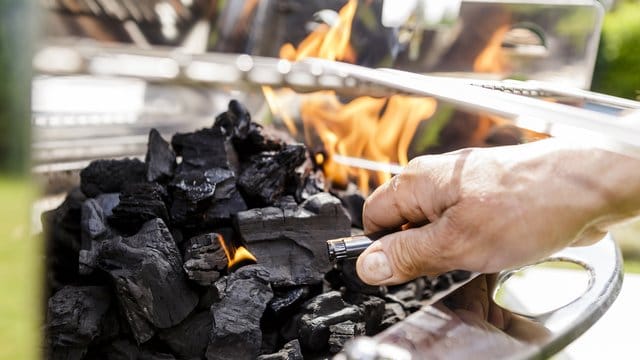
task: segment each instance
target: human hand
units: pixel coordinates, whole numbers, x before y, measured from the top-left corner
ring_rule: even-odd
[[[422,156],[412,160],[403,172],[378,188],[366,201],[363,213],[365,232],[369,233],[409,226],[406,230],[395,232],[383,237],[370,246],[357,260],[358,275],[366,283],[380,285],[401,283],[422,275],[433,275],[456,269],[490,273],[533,262],[571,244],[585,244],[602,238],[605,225],[614,220],[632,215],[640,206],[640,161],[597,149],[581,148],[551,139],[528,144],[495,148],[467,149],[441,155]]]

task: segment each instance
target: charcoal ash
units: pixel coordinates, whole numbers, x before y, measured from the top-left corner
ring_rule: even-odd
[[[156,129],[151,129],[148,138],[148,148],[145,159],[146,180],[150,182],[163,182],[173,177],[175,169],[177,165],[175,152],[171,148],[170,144],[164,139]]]
[[[187,285],[187,279],[182,269],[182,260],[169,231],[161,219],[153,219],[144,224],[138,233],[130,237],[115,236],[100,243],[96,263],[99,268],[109,274],[113,281],[117,297],[137,342],[144,343],[154,335],[156,329],[168,328],[176,325],[187,317],[197,304],[199,296]]]
[[[123,233],[130,234],[136,233],[144,223],[150,220],[158,218],[169,224],[169,216],[166,204],[168,196],[166,189],[157,183],[153,182],[145,182],[143,183],[134,183],[126,185],[120,195],[120,200],[117,206],[112,210],[112,214],[108,219],[109,223],[115,228]]]
[[[304,359],[301,349],[300,344],[298,340],[293,340],[286,343],[281,350],[275,353],[267,354],[258,356],[256,360],[300,360]]]
[[[202,286],[211,286],[219,279],[227,267],[227,259],[220,243],[220,234],[214,233],[209,233],[193,237],[186,242],[183,267],[186,273],[188,278]]]
[[[213,324],[210,336],[210,342],[205,355],[208,360],[219,359],[253,359],[258,356],[262,339],[262,335],[260,327],[260,321],[268,303],[274,295],[269,281],[270,275],[265,268],[259,265],[247,265],[219,280],[217,286],[221,294],[221,302],[214,303],[211,308],[211,314],[213,318]]]
[[[327,193],[320,193],[313,196],[303,203],[295,208],[289,207],[284,208],[272,207],[253,209],[237,213],[235,220],[235,225],[239,234],[262,265],[269,269],[275,286],[284,286],[314,284],[321,282],[326,272],[331,268],[326,249],[326,239],[346,236],[350,235],[350,222],[338,199]]]
[[[50,359],[82,359],[87,352],[90,344],[95,341],[115,336],[118,332],[118,323],[113,310],[111,293],[106,287],[92,286],[65,286],[54,294],[48,301],[46,333],[48,348],[48,355]]]
[[[84,169],[80,173],[80,187],[83,193],[88,197],[95,197],[104,193],[120,193],[127,184],[136,183],[145,181],[146,177],[145,163],[137,159],[131,159],[128,158],[120,160],[97,160],[92,162]]]

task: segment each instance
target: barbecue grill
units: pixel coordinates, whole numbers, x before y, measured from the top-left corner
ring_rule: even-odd
[[[405,11],[390,11],[388,3],[375,2],[356,15],[353,44],[359,65],[320,59],[279,58],[286,43],[298,44],[308,32],[333,23],[343,1],[318,1],[303,7],[301,1],[224,2],[216,8],[201,1],[85,1],[45,2],[47,22],[56,23],[54,35],[41,43],[33,61],[38,75],[33,82],[34,169],[50,194],[68,191],[77,181],[78,171],[97,158],[143,157],[149,127],[156,127],[163,135],[211,125],[212,108],[220,108],[233,98],[242,100],[267,125],[288,130],[324,157],[317,165],[326,167],[326,161],[360,172],[393,174],[401,171],[401,164],[327,149],[327,145],[308,133],[318,129],[304,123],[288,124],[285,117],[301,118],[300,99],[322,91],[332,91],[342,99],[366,97],[417,96],[431,99],[438,106],[431,119],[453,112],[491,119],[491,124],[507,124],[517,127],[530,139],[554,136],[592,143],[609,150],[640,157],[640,133],[632,122],[640,110],[640,103],[585,91],[591,79],[602,13],[601,7],[594,1],[573,1],[560,4],[538,1],[458,1],[433,19],[434,3],[421,0]],[[472,342],[486,340],[504,350],[491,355],[518,358],[539,358],[553,355],[589,328],[609,307],[619,291],[622,279],[621,256],[610,234],[602,241],[590,247],[564,250],[547,260],[576,263],[590,274],[587,288],[578,298],[542,314],[525,314],[529,326],[545,329],[545,336],[530,339],[519,337],[516,344],[495,339],[496,332],[474,333],[471,326],[432,304],[372,338],[360,338],[348,344],[338,357],[349,359],[418,358],[429,350],[445,358],[469,357],[477,351]],[[477,61],[489,55],[485,51],[493,42],[506,63],[494,71]],[[94,29],[99,28],[113,44],[89,38]],[[500,273],[498,287],[508,281],[520,268]],[[86,17],[95,25],[70,31]],[[366,27],[358,16],[382,19]],[[426,136],[430,127],[418,127],[414,137]],[[416,155],[416,149],[408,145],[403,156]],[[577,29],[565,29],[568,22],[583,24]],[[211,28],[221,37],[211,42]],[[453,334],[461,335],[459,342],[448,340]],[[268,89],[277,93],[275,103]],[[510,76],[524,80],[501,80]]]

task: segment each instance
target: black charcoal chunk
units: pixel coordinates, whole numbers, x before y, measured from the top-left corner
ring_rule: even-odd
[[[272,207],[253,209],[238,213],[235,224],[240,235],[261,264],[267,268],[271,274],[274,286],[284,286],[314,284],[321,282],[325,274],[331,267],[326,248],[326,240],[350,235],[350,221],[339,200],[327,193],[321,193],[313,196],[296,208],[280,208]]]
[[[236,180],[234,171],[221,168],[215,168],[202,171],[198,170],[178,173],[170,185],[173,197],[171,212],[173,223],[186,225],[193,224],[200,224],[207,219],[214,220],[229,220],[232,214],[246,209],[246,205],[236,188]]]
[[[400,304],[396,303],[385,303],[385,309],[382,322],[381,323],[381,329],[385,329],[406,318],[406,313],[404,309]]]
[[[462,270],[456,270],[449,272],[451,279],[455,282],[460,282],[466,280],[471,276],[471,272],[470,271]]]
[[[345,190],[334,190],[332,191],[341,201],[348,213],[352,222],[352,226],[357,227],[355,228],[363,229],[363,224],[362,219],[364,203],[365,203],[365,198],[354,183],[349,183]]]
[[[210,311],[206,310],[191,315],[177,326],[164,330],[159,333],[159,337],[171,350],[177,357],[182,359],[203,358],[209,341],[209,335],[212,330],[212,317]]]
[[[47,335],[49,356],[50,359],[80,359],[84,357],[91,342],[102,337],[114,336],[118,331],[118,323],[111,309],[112,297],[107,287],[87,286],[83,287],[73,286],[65,286],[50,298],[48,302],[46,331]]]
[[[99,243],[103,240],[112,236],[113,234],[107,223],[103,208],[100,203],[97,197],[96,199],[87,199],[83,204],[81,210],[81,237],[82,241],[79,253],[79,273],[82,275],[88,275],[92,273],[96,266],[96,259]]]
[[[452,280],[449,274],[445,273],[440,275],[435,278],[431,279],[431,287],[435,292],[442,291],[448,289],[451,285],[452,284]]]
[[[145,159],[146,171],[146,180],[150,182],[164,181],[173,177],[176,165],[176,155],[170,146],[168,142],[163,139],[159,132],[155,129],[151,129],[149,134],[148,147]]]
[[[47,262],[47,283],[49,291],[60,289],[63,285],[76,283],[78,278],[78,258],[81,245],[81,207],[86,198],[82,192],[78,189],[74,189],[67,196],[63,203],[56,209],[43,213],[42,217],[43,231],[46,246]]]
[[[280,316],[299,305],[307,299],[308,299],[313,290],[308,286],[304,286],[300,287],[296,287],[289,289],[282,289],[274,290],[274,296],[272,300],[269,304],[269,308],[276,316]]]
[[[214,128],[206,128],[190,133],[178,133],[173,136],[171,142],[173,148],[178,155],[182,156],[182,161],[179,167],[179,171],[189,171],[199,169],[222,168],[231,169],[231,164],[227,153],[235,151],[220,127]]]
[[[363,310],[357,306],[347,304],[343,301],[339,292],[335,291],[331,291],[320,295],[312,299],[303,307],[302,314],[298,322],[299,339],[303,348],[312,351],[321,351],[327,348],[330,334],[329,327],[336,324],[347,321],[360,322],[363,320]]]
[[[352,339],[357,336],[364,335],[365,333],[365,324],[357,322],[350,321],[346,321],[333,325],[329,326],[329,330],[330,334],[328,342],[329,342],[329,351],[334,354],[342,350],[346,342]]]
[[[190,279],[203,286],[211,286],[220,278],[221,274],[227,268],[227,259],[219,240],[220,235],[216,233],[209,233],[190,238],[186,243],[183,268]]]
[[[109,223],[122,232],[129,234],[137,232],[142,224],[152,219],[159,218],[168,223],[169,217],[165,202],[168,195],[163,187],[157,183],[135,183],[125,186],[120,196],[119,204],[112,210],[112,214],[109,218]]]
[[[392,302],[400,304],[406,312],[413,313],[422,307],[420,300],[422,300],[425,289],[425,282],[424,278],[420,278],[413,281],[401,285],[397,285],[389,288],[389,293],[384,297],[388,302]]]
[[[269,281],[269,273],[265,268],[259,265],[249,265],[241,268],[226,277],[219,280],[217,286],[221,290],[221,301],[212,305],[211,312],[213,319],[213,325],[210,337],[210,342],[206,354],[207,359],[254,359],[258,356],[262,340],[262,334],[260,328],[260,322],[268,302],[272,299],[273,294]]]
[[[285,193],[288,183],[292,182],[295,175],[295,169],[305,161],[306,157],[306,150],[303,144],[291,144],[284,147],[281,151],[275,152],[265,152],[252,156],[242,171],[238,179],[238,185],[245,198],[256,204],[271,205],[281,196]]]
[[[245,106],[236,100],[231,100],[228,105],[228,110],[218,115],[215,120],[214,127],[219,127],[223,129],[225,135],[242,140],[246,139],[251,129],[251,116]]]
[[[299,341],[296,339],[286,343],[281,350],[275,353],[263,355],[258,356],[257,360],[303,360],[304,356],[303,358]]]
[[[356,305],[363,309],[364,313],[365,331],[366,335],[374,335],[378,333],[380,329],[380,325],[383,319],[385,311],[385,301],[379,297],[354,293],[347,293],[346,299],[348,302]]]
[[[122,191],[125,185],[132,183],[144,182],[146,178],[145,164],[141,161],[137,159],[127,159],[118,160],[97,160],[92,162],[84,169],[80,172],[81,184],[81,191],[88,197],[95,197],[100,194],[105,193],[118,193]]]
[[[356,259],[345,259],[337,264],[340,282],[348,291],[373,295],[383,295],[386,290],[383,286],[374,286],[364,283],[357,274],[356,269]]]
[[[153,219],[144,224],[138,233],[130,237],[115,236],[102,242],[98,252],[97,261],[98,267],[107,272],[114,281],[118,299],[133,333],[138,343],[142,343],[152,338],[156,328],[162,329],[174,326],[186,318],[198,303],[198,295],[188,286],[186,277],[183,271],[181,258],[171,235],[161,219]]]
[[[98,347],[88,354],[86,358],[90,359],[111,360],[138,360],[138,357],[141,351],[136,343],[128,339],[117,339],[108,344]]]
[[[279,151],[284,147],[287,142],[291,143],[293,140],[288,138],[286,134],[277,131],[272,127],[265,128],[258,124],[251,121],[247,134],[244,138],[238,137],[234,138],[233,141],[235,149],[241,160],[245,161],[252,156],[262,152]]]

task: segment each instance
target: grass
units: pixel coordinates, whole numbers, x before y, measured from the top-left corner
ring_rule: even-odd
[[[0,359],[34,359],[41,358],[39,351],[40,347],[40,335],[41,293],[41,243],[30,234],[29,217],[29,211],[33,193],[33,189],[30,183],[23,179],[14,179],[0,178],[0,198],[3,202],[0,206]]]

